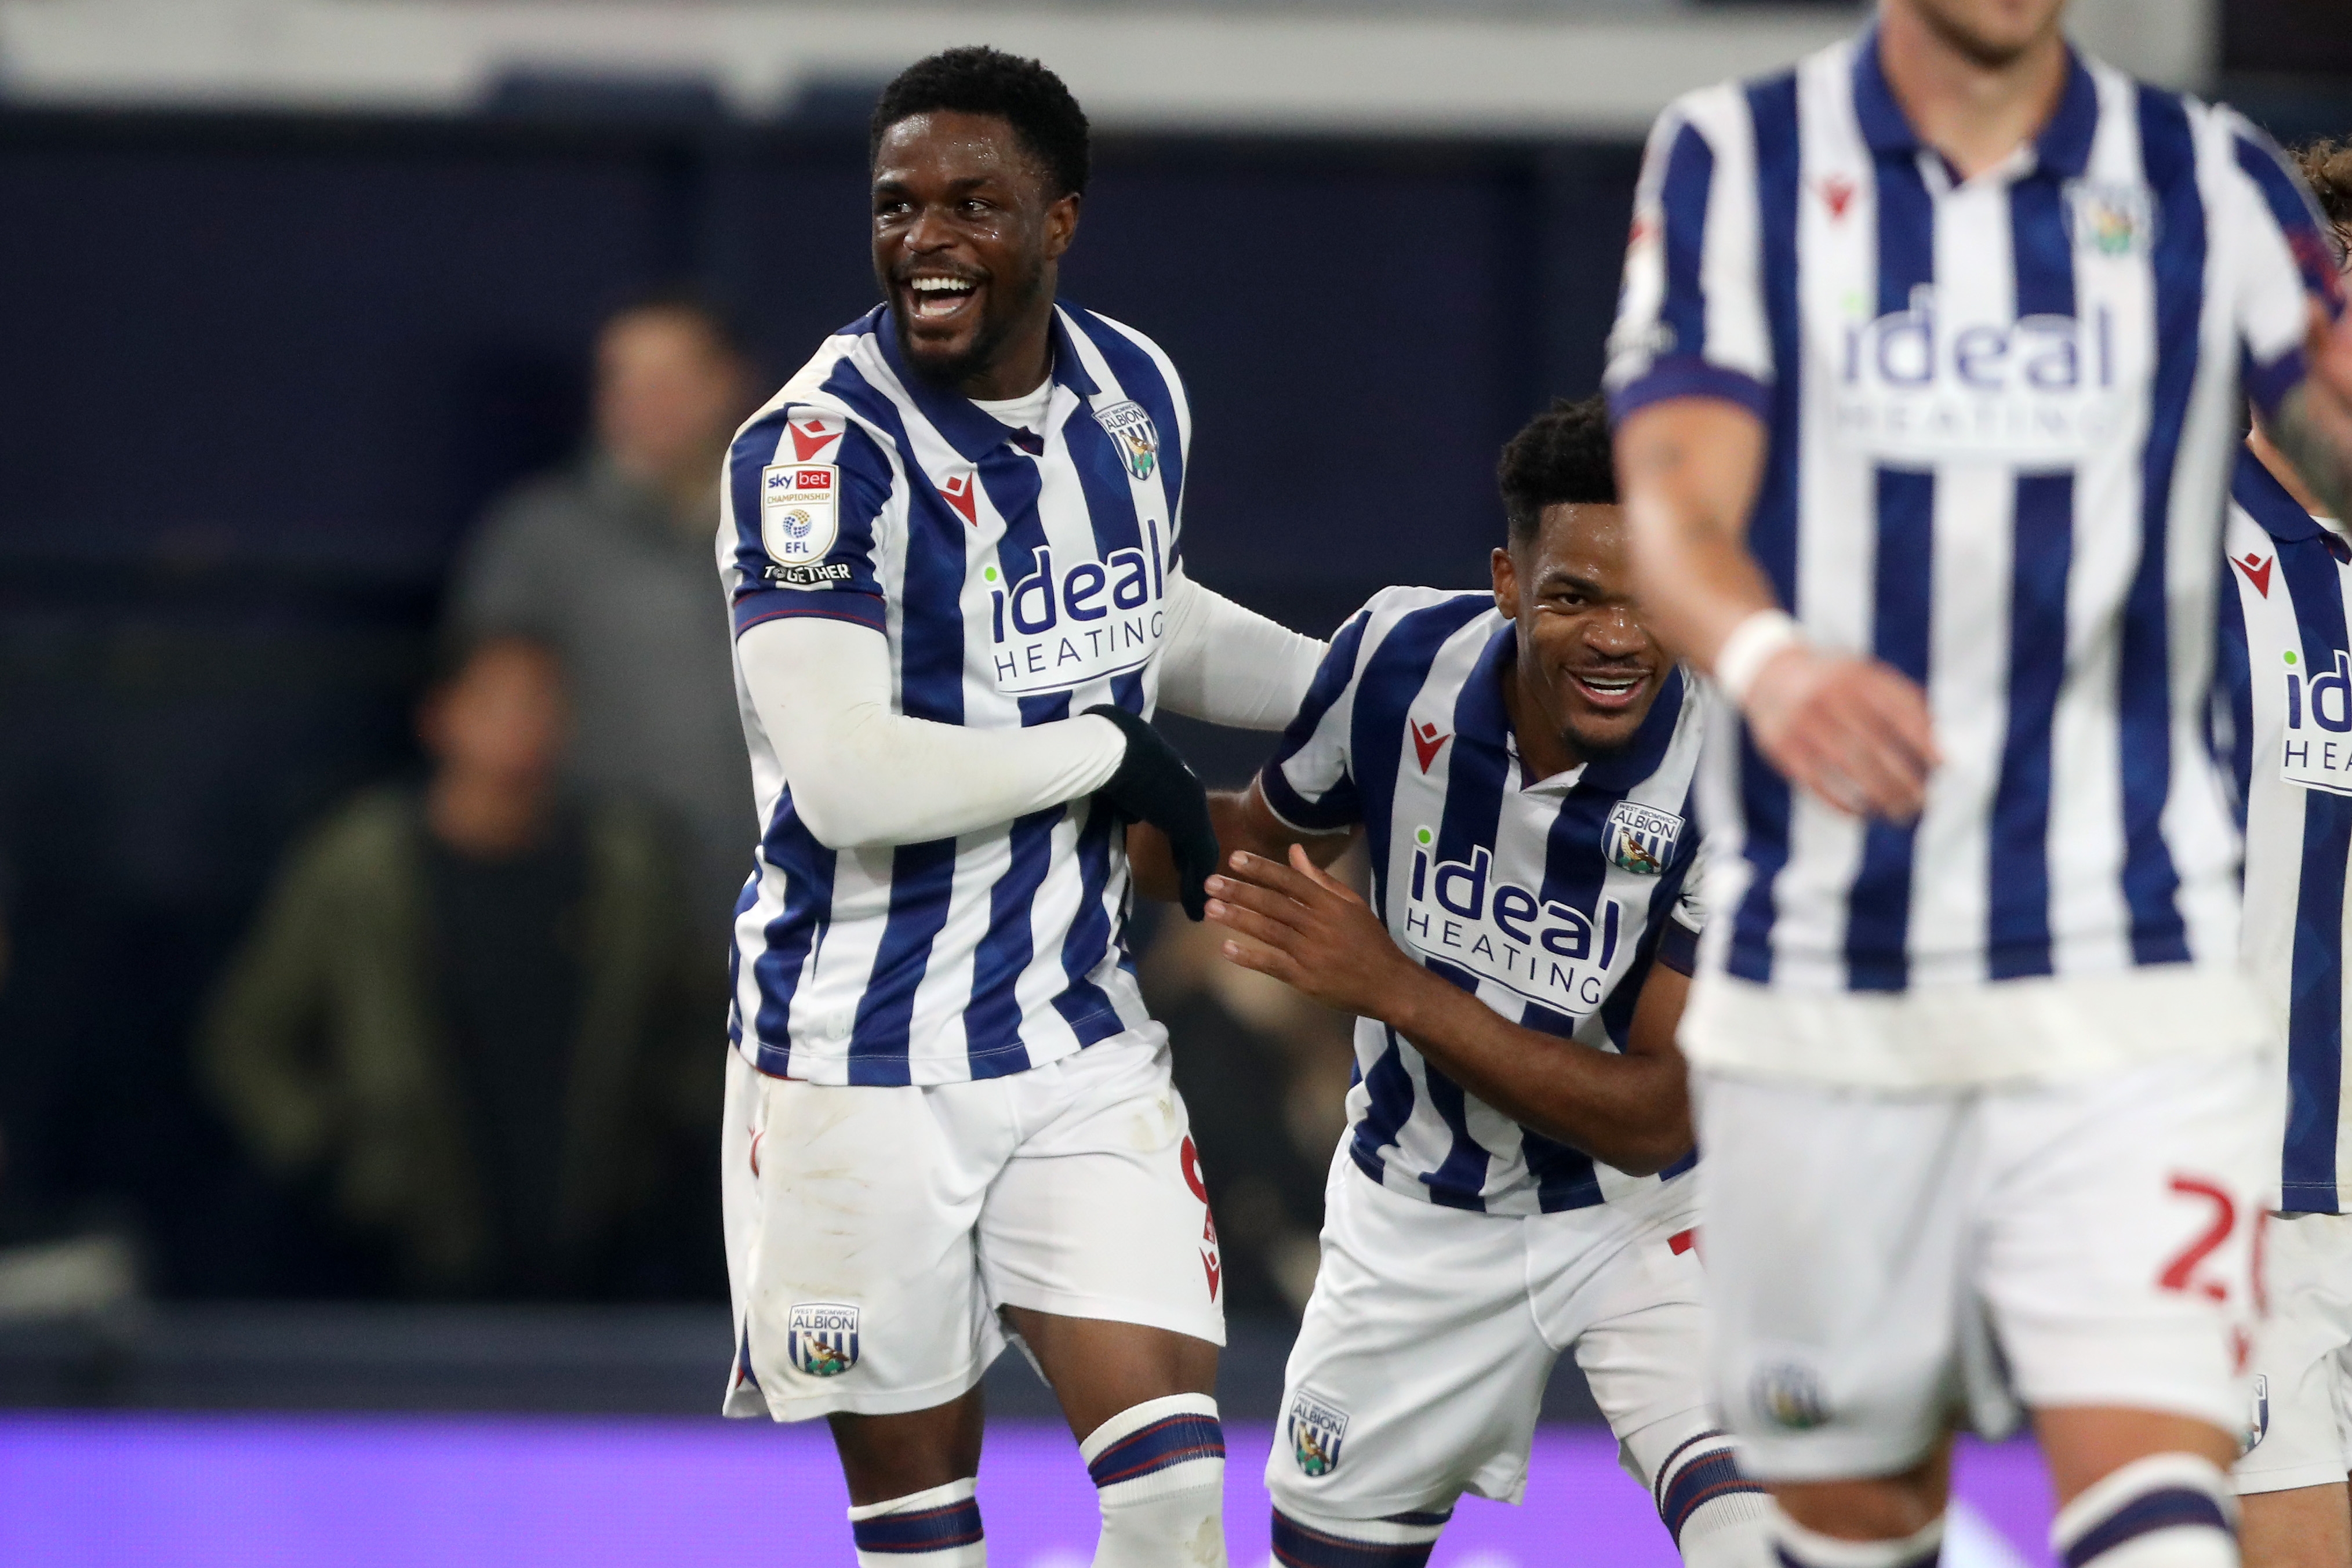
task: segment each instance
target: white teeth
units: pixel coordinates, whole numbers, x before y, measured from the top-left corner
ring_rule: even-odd
[[[928,277],[910,279],[910,287],[919,292],[970,292],[974,286],[966,280],[946,277]]]

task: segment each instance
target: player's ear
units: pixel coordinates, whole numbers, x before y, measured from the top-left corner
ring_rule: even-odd
[[[1078,225],[1082,197],[1075,192],[1057,197],[1046,209],[1045,222],[1044,252],[1047,260],[1055,260],[1066,252],[1074,239]]]
[[[1519,586],[1517,564],[1509,549],[1498,547],[1492,550],[1490,558],[1494,594],[1497,609],[1505,617],[1516,620],[1519,612]]]

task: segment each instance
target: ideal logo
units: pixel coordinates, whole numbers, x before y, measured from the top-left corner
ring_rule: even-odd
[[[1931,287],[1915,289],[1908,308],[1846,328],[1840,351],[1833,420],[1840,437],[1871,456],[1899,461],[1986,460],[2053,468],[2070,466],[2122,433],[2128,402],[2117,393],[2122,372],[2113,311],[2103,304],[2085,319],[2056,315],[2028,316],[2011,322],[1957,321],[1944,318]]]
[[[2296,651],[2284,652],[2284,715],[2279,777],[2291,785],[2352,796],[2352,656],[2342,651],[2335,652],[2333,669],[2314,676],[2306,674]]]
[[[1057,570],[1051,549],[1037,549],[1031,571],[1008,588],[991,588],[992,658],[997,687],[1006,694],[1025,695],[1060,690],[1143,666],[1165,632],[1165,581],[1159,526],[1154,520],[1147,526],[1147,549],[1117,549],[1102,561],[1086,560]],[[997,568],[989,567],[982,575],[992,585],[1001,581]]]
[[[849,1372],[859,1360],[859,1309],[856,1305],[832,1302],[794,1303],[790,1310],[787,1331],[787,1358],[793,1367],[812,1376],[829,1377]]]
[[[1475,847],[1469,862],[1434,859],[1434,832],[1425,827],[1416,830],[1403,925],[1405,940],[1423,954],[1454,965],[1561,1013],[1582,1016],[1598,1009],[1607,991],[1607,974],[1617,954],[1622,917],[1616,900],[1601,899],[1598,919],[1562,901],[1544,902],[1532,891],[1493,877],[1492,855],[1486,847]]]

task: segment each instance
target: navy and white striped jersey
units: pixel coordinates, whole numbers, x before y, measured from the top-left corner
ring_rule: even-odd
[[[888,638],[897,711],[940,723],[997,728],[1045,724],[1109,701],[1148,717],[1154,707],[1168,574],[1176,569],[1191,416],[1176,370],[1156,345],[1122,325],[1066,304],[1055,317],[1053,390],[1043,433],[1020,433],[906,371],[887,306],[835,334],[737,435],[728,460],[719,554],[738,632],[778,616],[831,616],[879,629]],[[738,667],[737,684],[764,833],[736,912],[730,1034],[763,1071],[823,1083],[928,1084],[1017,1073],[1147,1022],[1123,936],[1129,882],[1124,836],[1107,808],[1084,799],[955,840],[840,852],[820,844],[801,820]]]
[[[1618,417],[1661,399],[1697,394],[1737,402],[1766,422],[1769,455],[1748,540],[1779,597],[1819,647],[1875,654],[1925,686],[1943,757],[1916,823],[1864,822],[1796,793],[1732,727],[1705,768],[1701,810],[1716,835],[1704,967],[1785,992],[1840,993],[2232,960],[2237,936],[2236,838],[2206,733],[2222,511],[2242,386],[2267,410],[2302,379],[2307,298],[2339,308],[2329,254],[2306,198],[2271,145],[2238,118],[2071,55],[2062,104],[2036,141],[2001,166],[1963,183],[1907,122],[1881,70],[1875,32],[1814,55],[1786,76],[1691,94],[1660,120],[1642,180],[1608,381]]]
[[[2243,961],[2286,1047],[2290,1097],[2281,1173],[2284,1208],[2292,1211],[2346,1212],[2344,1194],[2352,1178],[2344,1067],[2347,1009],[2347,865],[2352,863],[2352,635],[2347,635],[2347,607],[2352,607],[2352,548],[2306,513],[2249,452],[2239,457],[2225,544],[2237,591],[2221,597],[2221,750],[2231,764],[2246,833]]]
[[[1365,828],[1374,908],[1406,953],[1523,1026],[1609,1051],[1622,1048],[1642,983],[1664,942],[1690,947],[1696,908],[1678,909],[1698,847],[1689,800],[1702,743],[1704,703],[1684,671],[1673,670],[1628,750],[1545,780],[1525,779],[1504,701],[1516,649],[1515,624],[1497,612],[1491,593],[1391,589],[1376,597],[1340,630],[1297,716],[1259,780],[1270,808],[1301,831]],[[1576,1208],[1650,1190],[1690,1162],[1654,1177],[1630,1177],[1519,1124],[1464,1091],[1386,1024],[1359,1019],[1348,1149],[1359,1167],[1391,1189],[1457,1208],[1522,1214]]]

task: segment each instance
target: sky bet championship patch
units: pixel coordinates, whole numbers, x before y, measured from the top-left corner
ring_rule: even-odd
[[[830,465],[792,464],[769,465],[762,474],[761,526],[763,543],[773,563],[764,573],[772,582],[800,588],[822,587],[848,577],[848,567],[825,561],[837,538],[838,467]]]

